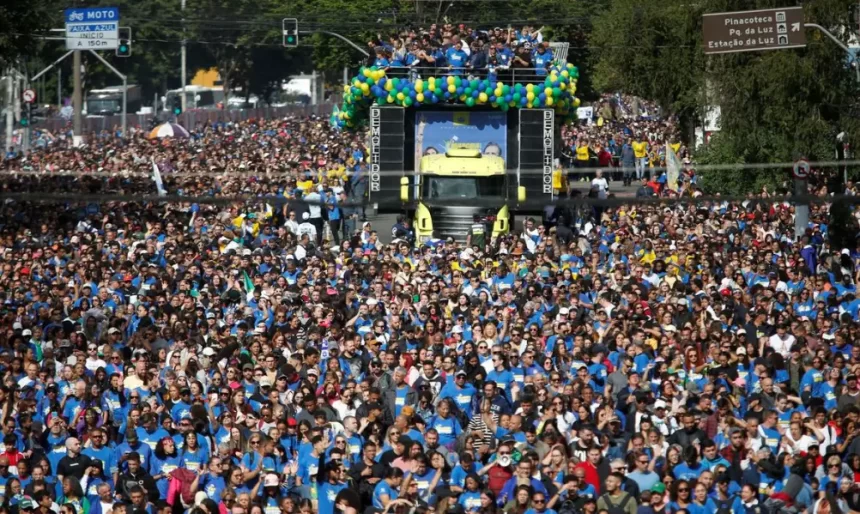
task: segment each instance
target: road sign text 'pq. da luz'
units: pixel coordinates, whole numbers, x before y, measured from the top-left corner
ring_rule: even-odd
[[[783,49],[805,47],[806,41],[802,7],[786,7],[784,8],[707,14],[703,15],[704,53],[711,54]]]
[[[119,36],[118,32],[120,19],[118,7],[94,7],[92,8],[70,8],[65,10],[66,48],[70,50],[113,50],[117,48]]]

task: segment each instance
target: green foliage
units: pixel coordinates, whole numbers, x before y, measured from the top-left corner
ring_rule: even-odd
[[[61,12],[56,12],[56,3],[52,0],[3,0],[0,4],[0,65],[5,65],[16,62],[18,59],[32,56],[34,48],[38,47],[38,39],[34,36],[51,28],[53,18],[61,17]]]
[[[847,130],[854,148],[860,140],[857,121],[848,114],[856,99],[857,85],[842,50],[830,40],[811,30],[807,30],[808,46],[804,49],[728,54],[705,56],[702,49],[701,15],[705,12],[724,12],[777,7],[781,4],[768,1],[751,2],[744,0],[703,0],[697,3],[660,0],[613,0],[610,8],[598,20],[591,42],[600,49],[594,77],[598,88],[623,91],[655,100],[670,113],[677,114],[685,127],[697,119],[704,105],[718,105],[721,111],[720,131],[696,157],[702,164],[734,164],[790,162],[802,156],[814,160],[832,159],[835,134]],[[703,184],[707,190],[739,193],[785,182],[787,170],[730,170],[702,172]],[[831,28],[852,25],[851,13],[855,3],[847,0],[816,0],[803,3],[806,20]],[[685,139],[690,142],[692,134],[684,133]],[[848,32],[838,34],[847,41]]]

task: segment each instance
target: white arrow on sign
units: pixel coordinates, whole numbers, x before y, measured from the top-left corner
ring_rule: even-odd
[[[792,23],[791,30],[793,32],[799,32],[800,30],[800,23]]]
[[[24,102],[29,103],[31,103],[35,101],[36,95],[35,91],[31,89],[25,89],[22,94],[22,98]]]

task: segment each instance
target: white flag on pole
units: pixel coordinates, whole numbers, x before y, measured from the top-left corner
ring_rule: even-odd
[[[666,143],[666,152],[667,184],[668,188],[676,193],[679,189],[678,181],[679,182],[681,168],[681,164],[677,156],[669,143]]]
[[[157,194],[160,196],[166,196],[167,192],[164,186],[161,174],[159,169],[156,163],[153,158],[152,163],[153,168],[152,179],[155,183],[157,190]]]

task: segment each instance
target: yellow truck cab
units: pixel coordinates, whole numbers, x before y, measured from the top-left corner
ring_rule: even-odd
[[[482,154],[479,144],[451,143],[444,154],[425,155],[420,160],[420,165],[412,184],[406,176],[401,179],[400,197],[404,203],[410,200],[410,188],[414,188],[414,198],[417,204],[414,213],[414,228],[418,245],[435,238],[440,239],[450,237],[463,241],[474,223],[476,215],[492,224],[491,236],[495,238],[510,231],[512,217],[507,204],[494,212],[469,202],[497,200],[499,204],[515,200],[508,198],[508,177],[504,159],[498,156]],[[518,202],[525,201],[525,188],[520,185],[517,189]]]

